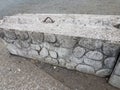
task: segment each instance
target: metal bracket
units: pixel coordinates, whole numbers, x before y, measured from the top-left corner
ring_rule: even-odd
[[[55,21],[49,17],[47,17],[42,21],[45,23],[54,23]]]

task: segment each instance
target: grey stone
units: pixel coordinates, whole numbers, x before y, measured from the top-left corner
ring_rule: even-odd
[[[104,43],[103,46],[103,53],[108,56],[117,56],[115,55],[119,52],[117,51],[120,50],[120,46],[118,45],[117,45],[110,43]]]
[[[57,59],[54,59],[50,57],[46,57],[48,58],[45,58],[45,62],[51,64],[58,65],[58,63]]]
[[[97,40],[88,38],[80,38],[79,43],[80,46],[90,49],[95,50],[93,49],[98,49],[102,47],[102,41],[101,40]]]
[[[103,54],[101,52],[95,51],[88,51],[90,52],[86,53],[87,58],[93,59],[96,60],[102,60],[103,58]]]
[[[97,71],[96,74],[97,75],[101,77],[105,77],[110,75],[111,73],[111,69],[101,69]]]
[[[18,31],[15,31],[16,37],[21,40],[26,40],[30,37],[29,36],[27,32]]]
[[[109,80],[109,83],[114,86],[118,88],[120,88],[120,76],[114,75],[112,75]]]
[[[115,57],[109,57],[105,59],[104,62],[105,66],[109,68],[113,68],[115,64],[115,60],[116,61]]]
[[[59,59],[58,62],[59,60],[59,65],[65,67],[66,61],[63,59]]]
[[[86,65],[79,64],[76,68],[76,70],[77,70],[81,72],[92,74],[96,73],[95,72],[94,68],[90,66]]]
[[[58,56],[57,52],[53,51],[49,51],[50,56],[53,58],[57,58]]]
[[[57,40],[55,35],[53,34],[44,34],[44,40],[47,42],[53,43],[57,41],[55,40]]]
[[[61,47],[69,48],[73,48],[73,47],[76,43],[77,42],[76,39],[77,38],[66,36],[57,35],[57,39],[60,44]]]
[[[7,47],[8,51],[12,54],[17,55],[18,54],[17,49],[13,44],[8,44]]]
[[[8,43],[14,43],[15,40],[5,37],[3,39]]]
[[[51,47],[49,43],[45,42],[41,44],[41,47],[44,47],[48,49],[51,49]]]
[[[120,63],[118,63],[115,68],[115,74],[120,75]]]
[[[47,49],[43,47],[40,52],[40,56],[43,57],[47,57],[49,54]]]
[[[74,68],[78,65],[76,63],[72,62],[68,63],[66,63],[66,68],[69,69],[76,69]]]
[[[77,58],[73,56],[72,56],[68,59],[70,59],[70,61],[78,64],[83,62],[84,59],[82,58]]]
[[[93,67],[94,67],[95,70],[97,70],[101,68],[102,68],[102,62],[101,61],[97,61],[89,59],[85,57],[84,60],[85,64],[87,64]]]
[[[22,49],[17,48],[16,46],[12,44],[8,44],[7,47],[8,50],[11,54],[18,55],[26,57],[27,55],[27,51]]]
[[[4,30],[4,33],[6,37],[11,39],[14,40],[16,39],[16,35],[14,31],[6,30]]]
[[[59,47],[61,48],[55,48],[55,50],[58,54],[59,57],[64,58],[69,56],[72,52],[71,50],[65,48]]]
[[[77,46],[79,47],[75,47],[75,49],[73,51],[74,56],[79,58],[82,57],[85,53],[85,49],[81,47]]]
[[[41,33],[36,32],[32,32],[32,34],[31,32],[29,36],[31,37],[32,41],[32,43],[37,44],[41,43],[43,41],[44,35]]]
[[[38,45],[36,44],[32,44],[30,45],[31,49],[38,50],[38,51],[42,48]]]
[[[29,42],[25,41],[17,40],[13,43],[19,48],[28,48],[30,46]]]
[[[28,56],[31,58],[36,59],[39,54],[38,53],[36,50],[29,50],[28,52]]]

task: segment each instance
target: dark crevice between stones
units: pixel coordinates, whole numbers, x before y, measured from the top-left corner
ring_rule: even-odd
[[[120,24],[117,24],[112,26],[116,27],[114,28],[120,29]]]

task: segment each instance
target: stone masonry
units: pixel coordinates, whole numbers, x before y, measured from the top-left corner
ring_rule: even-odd
[[[75,22],[77,16],[72,15],[68,15],[68,18],[66,18],[66,15],[62,15],[67,19],[57,19],[63,16],[59,15],[56,18],[54,14],[53,16],[56,21],[52,20],[49,16],[46,20],[42,20],[43,15],[31,15],[17,15],[15,16],[7,17],[2,20],[0,26],[0,36],[5,42],[7,46],[7,48],[11,54],[39,60],[39,61],[44,62],[55,65],[64,67],[70,69],[79,71],[85,73],[96,75],[101,77],[105,77],[110,76],[112,72],[117,61],[117,59],[120,49],[120,42],[119,44],[120,37],[116,35],[120,33],[114,26],[114,30],[112,32],[111,25],[117,22],[116,20],[120,21],[120,17],[109,18],[112,16],[104,17],[104,16],[93,18],[95,16],[83,16],[87,18],[88,19],[84,20],[79,17],[77,22],[76,20]],[[83,29],[83,33],[81,29],[77,31],[78,27],[78,23],[79,24],[83,26],[79,27]],[[118,77],[119,79],[119,74],[115,74],[110,78]],[[120,69],[119,65],[117,65],[118,69]],[[111,21],[113,23],[108,23]],[[70,29],[70,31],[68,30],[66,29]],[[62,26],[63,24],[64,28]],[[76,24],[76,29],[75,27]],[[55,28],[52,27],[54,26]],[[96,27],[91,27],[94,26]]]

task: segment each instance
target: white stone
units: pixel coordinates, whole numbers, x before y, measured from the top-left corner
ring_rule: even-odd
[[[118,50],[120,49],[120,45],[116,45],[111,43],[104,43],[103,46],[103,53],[108,56],[116,56],[116,55],[119,51]]]
[[[104,77],[109,76],[111,74],[111,70],[109,69],[101,69],[97,71],[96,74],[97,76]]]
[[[97,40],[88,38],[80,38],[79,43],[79,45],[88,49],[92,49],[92,50],[101,48],[102,46],[102,41],[101,40]]]
[[[35,44],[32,44],[30,45],[31,49],[38,50],[42,49],[41,48],[39,45]]]
[[[106,58],[104,62],[105,66],[109,68],[113,68],[115,64],[116,59],[114,58],[116,57],[110,57]]]
[[[52,59],[51,57],[47,57],[46,59],[45,57],[45,62],[51,64],[58,65],[58,63],[57,59]]]
[[[64,58],[70,55],[72,52],[71,50],[64,48],[60,48],[62,47],[58,48],[55,48],[55,50],[58,54],[59,57]]]
[[[74,38],[76,37],[65,36],[61,35],[57,35],[57,39],[60,44],[61,47],[68,48],[73,48],[73,47],[77,42],[78,41]]]
[[[84,59],[82,58],[77,58],[73,56],[71,56],[70,59],[70,61],[78,64],[83,62]]]
[[[86,53],[87,58],[93,59],[96,60],[102,60],[103,58],[103,54],[101,52],[95,51],[88,51],[90,52]]]
[[[53,34],[44,34],[44,40],[47,42],[53,43],[56,42],[56,36]]]
[[[95,70],[97,70],[101,68],[102,68],[102,62],[101,61],[97,61],[86,58],[84,58],[85,65],[86,64],[87,64],[93,67],[94,67]]]
[[[74,68],[78,65],[76,63],[70,62],[71,63],[66,63],[66,68],[69,69],[76,69]]]
[[[59,59],[59,65],[65,67],[66,62],[65,61],[64,59]]]
[[[53,51],[49,51],[50,56],[53,58],[57,58],[58,57],[57,52]]]
[[[49,54],[47,49],[43,47],[41,51],[40,52],[40,56],[43,57],[47,57]]]
[[[92,74],[96,73],[95,72],[94,68],[90,66],[86,65],[79,64],[76,68],[76,70],[77,70],[81,72]]]
[[[79,58],[82,57],[85,53],[85,49],[81,47],[77,46],[79,47],[76,47],[73,51],[74,56]]]

